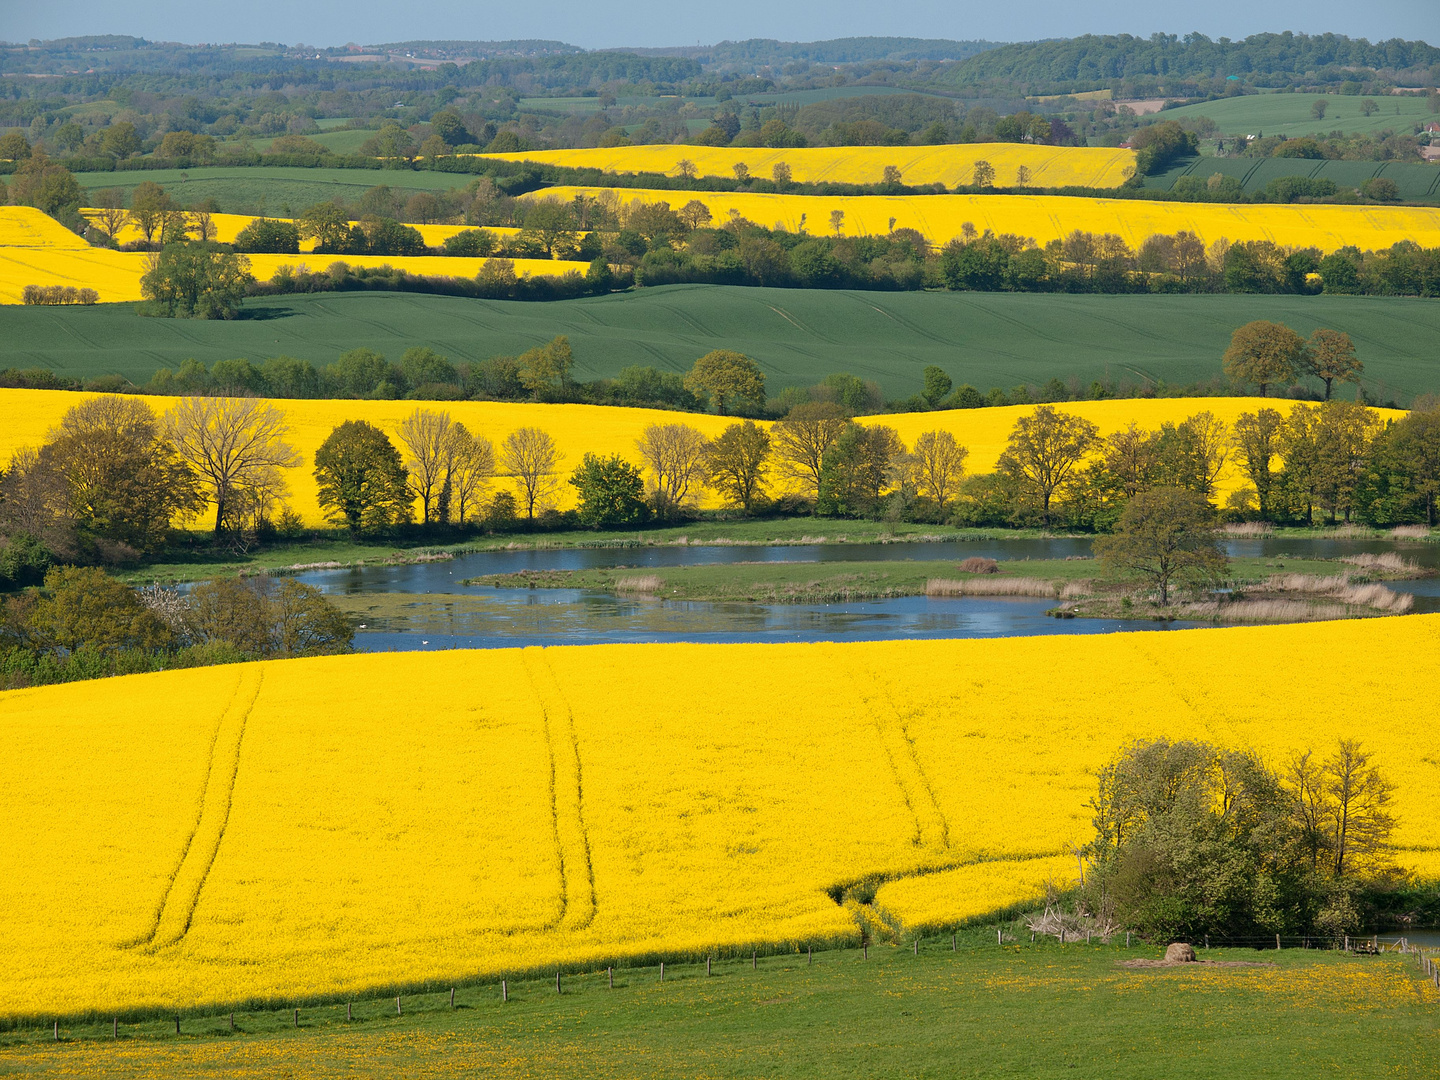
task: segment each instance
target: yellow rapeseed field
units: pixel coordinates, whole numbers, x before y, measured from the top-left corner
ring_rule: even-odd
[[[287,472],[292,505],[310,525],[322,523],[313,476],[314,453],[335,426],[348,419],[366,419],[394,437],[402,420],[418,407],[445,411],[497,445],[514,429],[535,426],[552,434],[562,455],[557,467],[561,478],[552,502],[560,510],[575,505],[575,489],[563,482],[587,451],[603,455],[616,453],[639,466],[641,459],[635,444],[647,425],[680,423],[692,425],[713,438],[735,420],[714,415],[590,405],[483,402],[445,402],[277,399],[272,403],[285,413],[290,427],[288,439],[301,454],[304,464]],[[947,430],[970,450],[966,468],[973,473],[992,472],[1018,417],[1031,411],[1035,406],[1009,407],[867,416],[860,422],[893,426],[908,447],[922,431]],[[1229,425],[1241,413],[1268,406],[1287,411],[1291,403],[1259,398],[1131,399],[1068,403],[1057,407],[1091,419],[1104,435],[1122,429],[1132,421],[1151,429],[1207,409]],[[84,395],[66,392],[0,388],[0,468],[19,447],[41,445],[47,433]],[[1222,498],[1243,483],[1234,467],[1221,474],[1219,487]],[[174,397],[151,397],[144,399],[161,414],[174,405]],[[501,476],[495,487],[509,489],[513,482]],[[714,507],[721,504],[711,495],[700,505]],[[1395,411],[1377,410],[1383,418],[1403,415]]]
[[[1251,746],[1276,763],[1298,747],[1328,752],[1338,737],[1360,737],[1395,784],[1400,844],[1423,853],[1440,849],[1440,764],[1426,748],[1440,661],[1440,615],[1351,622],[1096,636],[845,644],[639,645],[362,655],[190,670],[0,693],[7,751],[0,759],[0,896],[5,912],[0,1018],[334,996],[390,986],[733,949],[855,939],[855,916],[826,891],[867,877],[889,879],[874,901],[901,931],[986,914],[1073,876],[1069,846],[1087,840],[1094,771],[1131,738],[1163,735]]]
[[[892,227],[915,229],[938,245],[960,236],[967,222],[979,230],[1032,238],[1041,245],[1077,230],[1117,234],[1137,248],[1148,236],[1190,230],[1207,242],[1270,240],[1282,245],[1315,246],[1327,251],[1352,244],[1364,249],[1384,249],[1407,239],[1426,247],[1440,247],[1440,208],[1318,205],[1225,204],[1012,195],[825,196],[557,187],[526,195],[570,200],[579,193],[593,198],[609,191],[623,201],[666,202],[675,210],[694,198],[706,204],[716,224],[727,221],[732,211],[760,225],[819,235],[831,235],[830,213],[843,211],[841,235],[885,235]]]
[[[103,303],[141,300],[140,281],[147,268],[146,253],[116,251],[93,247],[40,211],[29,207],[0,206],[0,304],[20,304],[25,285],[94,287]],[[354,267],[390,266],[420,275],[474,277],[487,259],[434,256],[319,256],[311,255],[250,255],[252,273],[260,280],[269,280],[280,266],[303,267],[318,271],[338,261]],[[586,273],[588,262],[520,258],[513,261],[517,276],[558,275],[571,271]],[[422,230],[461,230],[459,226],[421,226]],[[427,243],[439,243],[436,239],[427,238]]]
[[[951,188],[972,183],[976,161],[986,161],[994,167],[996,186],[1017,185],[1020,167],[1029,170],[1028,185],[1043,187],[1081,186],[1098,188],[1117,187],[1127,179],[1136,164],[1136,152],[1127,149],[1057,147],[1011,143],[922,146],[864,146],[775,149],[661,144],[640,146],[519,152],[486,156],[513,161],[531,161],[571,168],[595,168],[614,173],[650,172],[677,175],[682,159],[692,162],[699,176],[734,177],[736,163],[744,163],[752,176],[769,179],[776,164],[789,165],[793,182],[879,184],[888,165],[901,171],[901,182],[912,186],[939,183]]]

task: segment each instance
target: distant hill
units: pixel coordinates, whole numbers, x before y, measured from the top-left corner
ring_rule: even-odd
[[[981,52],[937,76],[936,83],[960,86],[992,83],[1023,84],[1033,93],[1096,89],[1135,77],[1230,77],[1285,83],[1292,77],[1307,76],[1320,83],[1355,78],[1356,69],[1406,71],[1440,65],[1440,50],[1424,42],[1395,39],[1376,43],[1335,34],[1311,35],[1287,33],[1257,34],[1238,41],[1195,34],[1183,36],[1156,34],[1146,39],[1127,35],[1090,35],[1069,39],[1006,45]]]
[[[498,41],[411,41],[369,45],[365,46],[366,52],[401,53],[440,59],[468,58],[477,59],[505,56],[569,55],[584,52],[580,47],[558,41],[537,39]]]
[[[678,47],[631,50],[640,53],[691,57],[709,66],[749,64],[770,66],[798,60],[816,63],[856,63],[876,61],[959,61],[998,47],[1000,43],[979,40],[971,41],[893,37],[853,37],[805,43],[785,42],[772,39],[749,39],[736,42],[724,41],[712,46]]]

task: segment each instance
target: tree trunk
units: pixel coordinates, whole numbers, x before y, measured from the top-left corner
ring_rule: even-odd
[[[1325,400],[1328,401],[1331,399],[1332,387],[1332,378],[1324,378],[1325,386]]]

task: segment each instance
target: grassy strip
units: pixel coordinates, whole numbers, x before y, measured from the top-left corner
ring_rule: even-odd
[[[776,1077],[1006,1076],[1131,1078],[1278,1075],[1423,1075],[1440,1044],[1433,1019],[1440,996],[1406,959],[1303,951],[1211,950],[1203,958],[1274,964],[1233,968],[1131,969],[1120,961],[1158,956],[1158,948],[1025,942],[996,946],[992,927],[961,932],[954,953],[949,935],[924,939],[916,955],[910,943],[819,953],[739,960],[678,965],[616,970],[613,990],[603,970],[565,977],[557,994],[553,977],[509,984],[504,1004],[497,984],[460,987],[451,1009],[449,989],[415,996],[381,998],[342,1004],[286,1010],[236,1012],[234,1033],[225,1014],[186,1018],[177,1037],[172,1018],[123,1025],[116,1040],[109,1022],[62,1026],[58,1045],[50,1028],[12,1033],[0,1040],[0,1070],[8,1074],[169,1075],[201,1069],[216,1077],[284,1074],[297,1066],[311,1076],[472,1075],[494,1067],[509,1075]]]
[[[1121,586],[1126,583],[1105,573],[1096,561],[1088,559],[1059,560],[1023,560],[1001,563],[999,574],[967,574],[959,571],[954,561],[736,563],[654,569],[617,568],[568,571],[524,571],[512,574],[486,575],[467,580],[465,584],[503,588],[569,588],[648,595],[667,600],[772,603],[814,603],[922,595],[933,578],[1000,584],[1008,579],[1027,579],[1058,585],[1093,579],[1100,588]],[[1274,573],[1329,575],[1353,568],[1330,560],[1242,558],[1231,561],[1231,580],[1237,584],[1257,583]]]

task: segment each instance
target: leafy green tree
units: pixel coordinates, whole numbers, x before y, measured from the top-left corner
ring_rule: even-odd
[[[1415,408],[1391,426],[1386,443],[1386,464],[1391,472],[1401,477],[1416,500],[1423,504],[1426,523],[1433,527],[1437,520],[1437,503],[1440,499],[1440,406],[1432,405],[1428,408]]]
[[[536,240],[543,249],[547,258],[555,258],[558,249],[567,252],[573,251],[578,243],[574,213],[571,205],[555,198],[534,200],[526,209],[522,231]]]
[[[152,267],[141,279],[141,291],[146,301],[140,308],[142,314],[170,318],[231,319],[236,318],[247,287],[254,279],[249,272],[249,260],[242,255],[225,251],[216,245],[198,242],[169,244],[155,257]]]
[[[301,236],[299,228],[291,222],[261,217],[254,220],[238,233],[233,245],[238,252],[252,253],[298,254]]]
[[[444,356],[437,353],[431,348],[422,346],[409,348],[402,356],[399,369],[410,386],[416,388],[429,385],[459,385],[459,375],[454,365]]]
[[[1198,153],[1198,134],[1184,129],[1176,120],[1166,120],[1144,126],[1132,137],[1132,145],[1138,151],[1136,169],[1137,174],[1142,176],[1158,171],[1175,159]]]
[[[1254,413],[1242,413],[1236,420],[1232,433],[1233,445],[1245,473],[1256,488],[1259,512],[1262,519],[1269,519],[1273,511],[1273,492],[1276,478],[1271,466],[1280,453],[1280,436],[1284,423],[1283,417],[1275,409],[1263,408]]]
[[[406,129],[392,122],[386,122],[377,134],[364,142],[359,150],[362,155],[378,157],[394,163],[410,164],[418,151],[414,139]]]
[[[965,474],[965,463],[969,453],[968,448],[958,443],[951,431],[934,430],[918,434],[908,463],[913,483],[918,494],[930,500],[936,508],[942,511],[958,493]]]
[[[544,345],[526,351],[517,358],[520,382],[532,393],[536,400],[541,400],[542,395],[562,393],[570,387],[574,358],[567,336],[561,334]]]
[[[204,506],[197,477],[167,439],[153,410],[142,399],[102,394],[68,410],[49,441],[40,451],[40,465],[62,481],[67,513],[83,532],[145,551],[158,550],[177,519],[196,512]]]
[[[168,215],[176,209],[176,205],[162,187],[152,181],[142,181],[131,194],[130,218],[143,235],[147,245],[153,243],[156,233],[160,231]]]
[[[1235,381],[1258,384],[1261,397],[1266,396],[1269,385],[1290,382],[1305,362],[1305,340],[1286,325],[1265,320],[1255,320],[1233,331],[1231,342],[1223,357],[1223,367],[1226,375]]]
[[[625,528],[642,523],[648,515],[648,507],[644,500],[644,481],[640,469],[615,454],[606,458],[587,452],[581,463],[574,471],[568,482],[577,489],[579,502],[577,516],[583,525],[593,528]]]
[[[446,109],[433,114],[430,121],[433,132],[451,146],[457,146],[472,142],[472,137],[458,112]]]
[[[1039,500],[1043,519],[1048,522],[1052,500],[1060,487],[1072,479],[1081,462],[1098,441],[1098,427],[1084,417],[1059,411],[1044,404],[1018,420],[998,461],[998,470],[1010,477]]]
[[[424,255],[427,249],[422,234],[416,229],[389,218],[366,216],[358,226],[365,238],[366,250],[369,254],[389,256],[409,256]]]
[[[324,369],[324,379],[336,393],[361,397],[375,396],[396,397],[403,383],[403,377],[381,355],[370,349],[362,347],[341,354],[334,363]]]
[[[951,378],[939,367],[935,365],[928,365],[923,372],[924,388],[921,395],[932,408],[938,408],[941,402],[951,391],[953,384]]]
[[[81,649],[102,652],[118,649],[159,649],[171,644],[174,634],[142,604],[134,591],[99,569],[64,566],[52,568],[46,575],[42,595],[28,619],[29,629],[40,648],[73,652]]]
[[[1354,343],[1348,334],[1330,329],[1320,328],[1313,332],[1307,344],[1304,363],[1308,372],[1325,383],[1325,400],[1331,400],[1332,384],[1336,381],[1358,384],[1365,365],[1356,356]]]
[[[316,203],[305,210],[296,222],[301,238],[316,240],[316,252],[329,253],[343,253],[351,243],[351,229],[348,213],[334,201]]]
[[[22,162],[16,172],[10,198],[17,204],[33,206],[55,218],[62,218],[77,210],[81,200],[81,190],[73,175],[62,165],[52,162],[42,153],[37,152]]]
[[[28,159],[32,153],[32,148],[22,131],[12,130],[0,137],[0,160],[15,162],[21,162]]]
[[[105,129],[102,137],[101,146],[104,153],[122,161],[142,151],[142,142],[134,125],[128,121],[120,121],[110,125]]]
[[[353,532],[362,533],[381,531],[410,520],[412,498],[399,452],[384,433],[366,421],[347,421],[334,428],[316,452],[314,475],[319,488],[319,504],[331,520],[343,523]]]
[[[1128,502],[1112,535],[1098,537],[1094,543],[1095,554],[1104,564],[1116,570],[1138,574],[1150,580],[1159,591],[1161,606],[1168,605],[1172,582],[1178,579],[1217,578],[1229,567],[1211,505],[1200,492],[1178,487],[1158,487],[1138,493]]]
[[[718,437],[711,442],[707,450],[706,460],[711,484],[730,504],[741,507],[748,515],[763,500],[769,465],[770,435],[751,420],[732,424]]]
[[[290,578],[223,578],[198,585],[191,591],[186,621],[190,637],[198,643],[226,643],[253,657],[264,659],[337,654],[351,651],[354,631],[348,617],[315,588]]]
[[[727,409],[740,405],[748,405],[757,410],[765,406],[765,377],[758,364],[748,356],[729,350],[715,350],[697,359],[685,381],[685,387],[698,396],[704,395],[721,415],[726,415]]]
[[[882,507],[883,496],[894,483],[905,447],[894,429],[883,425],[862,425],[851,422],[825,453],[822,464],[817,510],[822,514],[859,517],[877,517]]]

